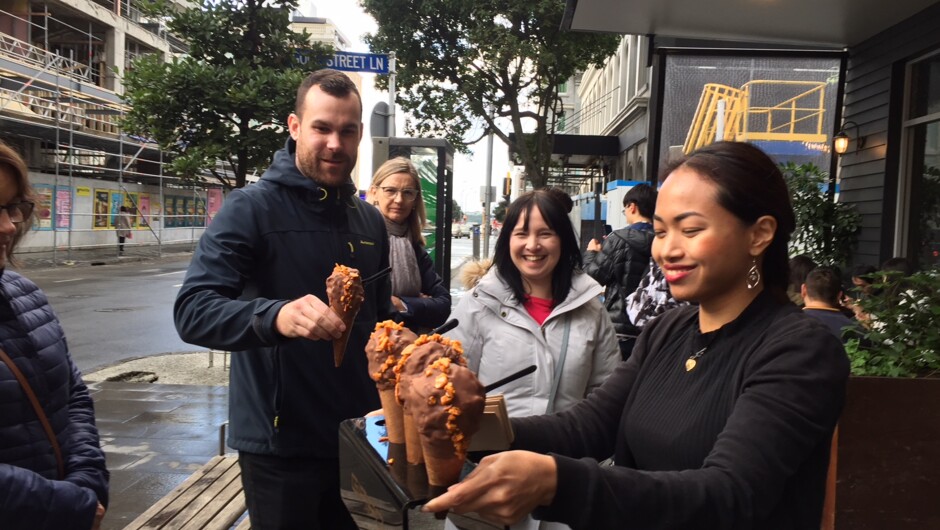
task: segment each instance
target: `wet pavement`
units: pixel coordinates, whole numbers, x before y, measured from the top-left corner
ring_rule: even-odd
[[[95,403],[96,420],[110,473],[110,506],[101,526],[101,530],[118,530],[123,528],[220,452],[220,427],[228,417],[227,386],[180,385],[115,382],[97,382],[87,384]],[[79,249],[18,254],[16,268],[28,276],[29,271],[55,267],[77,267],[178,257],[192,252],[194,244],[188,243],[147,247],[128,247],[121,257],[112,248]],[[419,529],[439,529],[443,524],[428,514],[421,514],[413,526]],[[455,301],[463,289],[455,289]],[[452,271],[455,281],[459,266]]]
[[[120,255],[115,247],[101,247],[61,249],[37,252],[17,252],[15,256],[16,263],[14,268],[22,272],[53,267],[74,267],[104,265],[108,264],[149,260],[178,256],[182,254],[191,254],[195,249],[196,242],[184,242],[158,245],[125,245],[125,251]]]
[[[96,420],[110,473],[110,506],[101,526],[102,530],[120,530],[179,484],[219,452],[219,426],[227,420],[227,387],[217,386],[147,384],[138,383],[101,382],[88,384],[95,403]]]

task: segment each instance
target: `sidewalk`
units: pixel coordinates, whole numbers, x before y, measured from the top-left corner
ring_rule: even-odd
[[[227,386],[146,384],[139,383],[97,382],[88,385],[95,403],[97,424],[110,473],[110,506],[102,524],[102,530],[120,530],[219,452],[219,426],[228,419]]]
[[[124,255],[118,256],[117,246],[73,249],[69,251],[64,249],[53,251],[31,252],[16,252],[17,268],[24,271],[50,268],[55,267],[73,267],[103,265],[108,264],[149,260],[175,255],[190,254],[194,251],[196,242],[184,242],[160,245],[135,245],[126,243]]]
[[[110,473],[110,506],[101,526],[102,530],[120,530],[182,482],[219,452],[221,426],[228,418],[228,387],[203,384],[164,384],[158,379],[157,383],[87,382],[95,405],[96,420]],[[17,255],[19,269],[26,271],[60,267],[80,267],[159,259],[193,253],[193,242],[159,247],[126,245],[124,256],[117,256],[117,248],[73,249],[70,256],[66,251],[23,253]],[[131,361],[142,363],[144,367],[119,365],[112,368],[120,372],[122,368],[152,371],[164,375],[163,380],[175,380],[166,376],[168,370],[188,381],[203,383],[211,379],[194,366],[191,371],[203,376],[184,373],[184,363],[176,362],[175,355],[162,355]],[[453,285],[458,285],[457,274],[467,258],[452,270]],[[441,521],[429,520],[419,528],[438,528]],[[204,365],[208,372],[208,351]],[[216,359],[216,371],[223,359]]]

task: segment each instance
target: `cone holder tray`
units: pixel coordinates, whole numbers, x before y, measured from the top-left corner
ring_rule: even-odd
[[[444,527],[444,521],[435,519],[434,515],[421,512],[419,507],[444,491],[429,486],[424,465],[414,465],[408,464],[404,445],[387,443],[384,416],[378,415],[365,418],[355,418],[342,421],[339,430],[339,453],[341,497],[360,528],[417,529],[435,529]],[[498,530],[502,528],[469,516],[456,516],[452,514],[448,517],[461,530]],[[467,462],[461,474],[461,478],[471,471],[474,465]]]

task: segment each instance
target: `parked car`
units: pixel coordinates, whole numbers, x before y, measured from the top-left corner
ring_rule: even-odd
[[[470,234],[462,224],[452,223],[452,239],[466,238],[470,238]]]

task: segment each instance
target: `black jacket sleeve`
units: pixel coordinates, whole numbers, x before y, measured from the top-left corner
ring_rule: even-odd
[[[180,336],[184,341],[206,347],[227,350],[243,350],[248,348],[274,345],[279,339],[273,330],[273,318],[287,300],[272,300],[259,297],[248,300],[239,299],[254,266],[254,247],[260,240],[250,198],[236,190],[227,198],[225,207],[220,210],[200,239],[183,284],[177,296],[174,309],[175,323]]]
[[[422,282],[421,293],[428,297],[401,297],[408,310],[400,315],[403,321],[409,328],[423,327],[428,328],[434,328],[444,323],[450,314],[451,306],[451,297],[449,289],[444,285],[442,280],[433,267],[433,263],[427,251],[418,245],[414,245],[417,260],[421,275]]]
[[[585,251],[584,256],[584,271],[604,287],[614,283],[619,283],[623,272],[623,264],[626,258],[625,254],[629,250],[626,240],[612,232],[604,241],[600,252]]]

